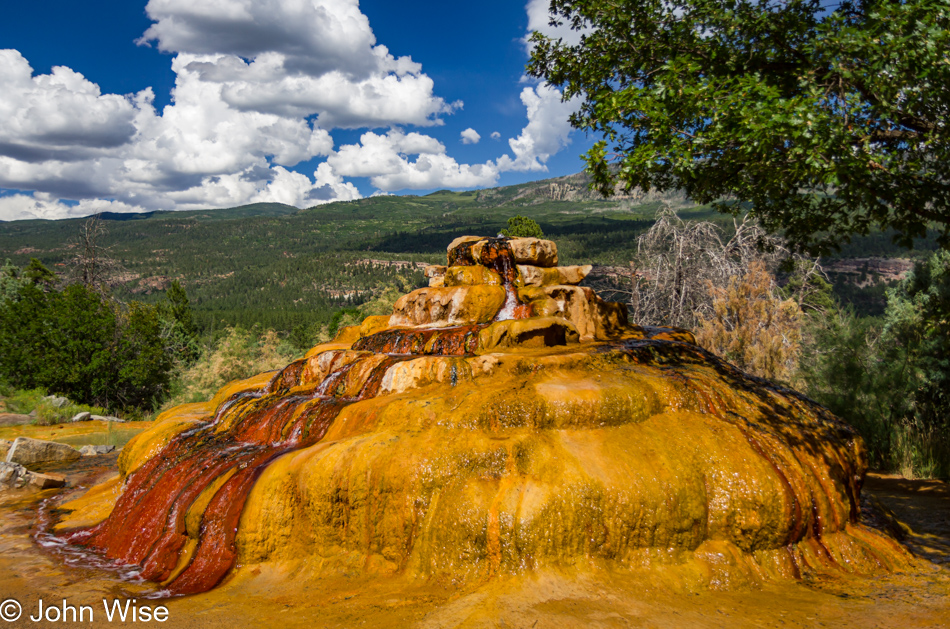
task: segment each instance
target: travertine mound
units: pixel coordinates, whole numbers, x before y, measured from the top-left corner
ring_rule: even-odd
[[[121,478],[64,507],[74,510],[59,528],[74,531],[71,541],[100,549],[112,558],[142,565],[144,575],[181,594],[211,588],[230,571],[268,562],[319,578],[353,574],[447,579],[457,583],[546,569],[613,570],[663,574],[666,581],[727,587],[816,573],[867,573],[901,569],[912,561],[899,546],[857,523],[860,486],[866,467],[864,444],[852,429],[806,398],[742,373],[696,346],[688,331],[629,326],[624,305],[605,302],[590,290],[573,285],[586,272],[558,269],[556,247],[547,240],[463,237],[450,246],[447,267],[429,269],[444,285],[420,289],[399,300],[391,317],[370,317],[281,371],[230,384],[208,403],[185,405],[164,413],[154,428],[131,441],[120,457]],[[540,268],[539,280],[526,281],[526,268]]]

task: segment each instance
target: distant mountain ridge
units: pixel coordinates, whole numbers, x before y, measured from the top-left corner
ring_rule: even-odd
[[[121,299],[157,300],[174,279],[182,283],[194,303],[200,324],[209,327],[225,324],[260,325],[284,329],[329,319],[336,310],[372,297],[387,284],[424,283],[419,266],[444,260],[446,245],[459,234],[496,234],[512,215],[520,214],[536,219],[559,245],[563,261],[625,262],[631,242],[650,225],[658,203],[633,202],[630,198],[605,199],[587,190],[585,175],[574,175],[492,189],[456,192],[444,190],[421,196],[379,196],[300,209],[285,204],[261,203],[230,208],[103,215],[108,232],[102,243],[127,271],[115,277],[114,293]],[[58,220],[25,220],[0,223],[0,260],[7,257],[22,268],[34,256],[55,271],[66,271],[83,217]],[[706,210],[697,209],[704,216],[716,218]]]
[[[445,262],[445,246],[459,235],[496,235],[511,216],[522,215],[538,221],[547,236],[557,242],[562,264],[587,263],[625,269],[635,255],[637,238],[652,225],[657,209],[670,203],[684,219],[713,221],[730,230],[733,218],[691,203],[680,193],[631,192],[606,198],[588,189],[589,177],[581,173],[497,188],[456,192],[443,189],[427,195],[379,196],[300,209],[279,203],[258,203],[231,208],[131,214],[104,213],[108,232],[102,244],[125,266],[125,272],[116,276],[114,290],[119,299],[158,300],[172,281],[178,280],[189,292],[200,326],[259,325],[285,330],[329,320],[340,307],[350,307],[379,293],[386,286],[423,285],[420,265]],[[28,220],[0,223],[0,261],[7,258],[23,268],[33,256],[58,273],[67,269],[83,217],[59,220]],[[908,254],[896,251],[884,233],[854,241],[841,257],[892,258]],[[843,267],[837,275],[849,284],[884,275],[863,264],[857,269]],[[881,303],[884,285],[880,285],[875,301]]]
[[[605,199],[598,191],[589,189],[591,178],[586,172],[500,187],[458,192],[449,190],[441,190],[425,195],[390,195],[398,198],[411,199],[425,199],[446,196],[470,197],[476,206],[488,208],[510,206],[522,207],[548,202],[600,202],[613,204],[670,202],[677,206],[689,206],[685,196],[679,192],[665,193],[634,191],[627,193],[618,190],[610,199]],[[227,208],[213,208],[180,211],[162,210],[124,213],[104,212],[99,215],[104,221],[134,221],[168,217],[172,215],[200,220],[226,220],[264,216],[285,216],[307,211],[317,211],[321,208],[354,201],[339,201],[301,209],[290,205],[279,203],[256,203]],[[69,221],[82,219],[69,218],[65,219],[23,219],[15,221],[0,221],[8,223],[59,220]]]

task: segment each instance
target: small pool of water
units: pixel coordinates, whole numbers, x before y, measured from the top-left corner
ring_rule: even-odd
[[[126,428],[123,427],[101,432],[92,432],[80,435],[66,435],[52,440],[79,448],[86,445],[113,445],[120,449],[123,446],[133,437],[142,432],[143,428],[138,427]]]
[[[113,445],[120,448],[136,435],[151,427],[154,422],[132,422],[116,424],[111,422],[90,421],[55,425],[50,426],[30,425],[10,426],[0,427],[0,438],[11,441],[20,436],[63,443],[78,448],[87,445]]]

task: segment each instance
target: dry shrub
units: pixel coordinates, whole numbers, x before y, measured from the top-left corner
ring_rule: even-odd
[[[246,378],[262,372],[273,371],[284,367],[296,357],[294,349],[286,342],[282,341],[273,330],[257,333],[239,328],[228,328],[225,334],[211,347],[205,349],[195,363],[179,372],[174,384],[172,394],[162,408],[167,408],[181,403],[205,401],[211,398],[215,392],[230,381]]]
[[[717,286],[710,282],[706,286],[711,298],[712,312],[700,317],[696,337],[699,344],[751,374],[775,381],[790,382],[797,372],[797,363],[801,345],[801,309],[795,299],[784,299],[779,296],[775,280],[762,260],[751,261],[744,273],[730,277],[727,286]]]

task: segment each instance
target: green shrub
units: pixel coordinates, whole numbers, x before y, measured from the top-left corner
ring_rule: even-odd
[[[166,408],[183,403],[201,402],[210,399],[218,389],[231,381],[245,378],[264,372],[282,368],[300,355],[289,341],[280,339],[274,330],[260,331],[256,329],[228,328],[215,344],[204,349],[198,359],[191,365],[180,369],[172,383],[170,393],[161,408]]]
[[[39,387],[34,389],[22,390],[13,390],[7,395],[6,404],[8,412],[22,414],[29,414],[40,405],[44,397],[48,395],[45,388]]]
[[[70,285],[60,292],[46,292],[29,283],[20,289],[17,301],[6,300],[0,303],[0,376],[16,387],[27,389],[41,387],[76,401],[113,408],[148,407],[167,390],[172,361],[163,341],[161,324],[156,307],[133,302],[126,308],[81,285]]]
[[[81,412],[88,412],[94,415],[110,415],[109,411],[101,407],[70,403],[61,407],[55,407],[48,401],[42,399],[35,408],[37,412],[36,423],[40,425],[49,425],[65,423],[69,421],[76,415]]]

